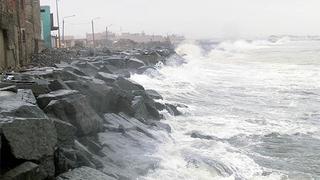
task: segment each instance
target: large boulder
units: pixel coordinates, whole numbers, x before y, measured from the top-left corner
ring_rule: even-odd
[[[106,155],[100,159],[104,165],[103,172],[117,179],[135,179],[146,174],[148,171],[153,169],[157,167],[160,160],[152,157],[145,153],[147,151],[151,153],[156,150],[157,143],[163,138],[163,134],[156,132],[151,128],[147,125],[134,118],[127,116],[126,114],[120,113],[119,115],[113,114],[105,114],[105,125],[108,130],[102,133],[99,133],[99,139],[103,147],[102,152]]]
[[[57,100],[72,96],[76,96],[79,95],[79,92],[74,90],[67,90],[61,89],[63,90],[53,91],[47,94],[45,94],[38,96],[37,101],[39,106],[43,109],[53,100]]]
[[[100,69],[91,63],[89,62],[81,62],[76,64],[75,64],[80,70],[81,71],[85,73],[86,75],[91,76],[95,76],[95,75],[98,71]]]
[[[89,167],[81,167],[65,173],[58,176],[57,179],[58,180],[115,180],[115,178],[109,176],[97,170],[93,169]]]
[[[144,122],[146,122],[151,119],[156,120],[160,120],[162,117],[159,113],[154,100],[149,97],[144,90],[133,90],[131,91],[119,89],[117,97],[118,97],[116,105],[117,109],[113,112],[118,113],[123,112]]]
[[[18,91],[18,94],[12,94],[5,96],[0,97],[0,131],[3,135],[3,137],[7,140],[11,150],[15,158],[19,159],[34,160],[38,160],[44,156],[48,156],[53,155],[54,148],[57,142],[57,136],[53,121],[50,120],[38,106],[34,104],[34,98],[30,92]]]
[[[119,87],[119,89],[126,91],[140,90],[144,90],[144,87],[137,83],[129,79],[121,77],[119,77],[114,83],[115,86]]]
[[[134,70],[139,68],[145,66],[145,63],[142,61],[135,58],[131,58],[133,59],[129,59],[126,64],[127,68],[130,69],[134,69]]]
[[[145,64],[150,66],[151,65],[155,65],[160,62],[164,62],[165,60],[165,58],[161,56],[158,52],[154,51],[145,51],[145,52],[134,55],[136,56],[134,57],[144,62]]]
[[[54,125],[52,121],[48,119],[16,118],[11,118],[6,120],[2,119],[0,121],[0,130],[2,131],[3,135],[8,142],[10,146],[12,153],[15,158],[19,159],[34,160],[38,160],[44,156],[49,156],[53,155],[55,146],[57,142],[57,136]]]
[[[71,89],[79,91],[81,94],[85,94],[89,102],[92,107],[97,113],[102,114],[115,111],[116,105],[117,96],[117,92],[113,89],[113,87],[107,85],[104,81],[96,79],[91,80],[93,81],[67,81],[66,83]]]
[[[48,114],[53,117],[55,117],[71,124],[77,128],[77,135],[83,136],[96,133],[100,131],[102,126],[102,119],[98,115],[92,108],[88,102],[85,96],[78,94],[80,95],[67,97],[57,100],[52,100],[44,110]]]

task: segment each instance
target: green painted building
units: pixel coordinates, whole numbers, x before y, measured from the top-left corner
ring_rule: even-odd
[[[44,44],[45,48],[52,48],[52,34],[51,36],[52,26],[53,22],[52,21],[50,9],[50,6],[41,6],[41,19],[42,31],[41,33],[43,41],[44,39]]]

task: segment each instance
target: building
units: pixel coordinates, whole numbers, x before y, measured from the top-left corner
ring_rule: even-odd
[[[53,14],[51,13],[50,6],[41,6],[41,35],[44,42],[44,46],[45,48],[49,48],[56,47],[56,37],[51,34],[52,31],[58,30],[58,27],[55,27],[54,24],[53,18]]]
[[[41,34],[40,11],[40,4],[39,0],[1,0],[0,3],[0,72],[5,70],[23,66],[29,62],[33,53],[38,52],[41,48]]]
[[[105,31],[101,33],[95,33],[95,43],[97,47],[102,46],[103,46],[107,43],[107,39],[109,41],[118,41],[123,39],[128,40],[130,40],[139,43],[159,42],[162,43],[170,41],[171,42],[176,44],[186,39],[182,36],[174,35],[165,36],[157,35],[149,35],[142,32],[143,33],[123,33],[119,35],[116,34],[111,32],[108,32],[108,36]],[[93,39],[92,34],[88,33],[87,35],[86,33],[86,39],[88,43],[91,47],[93,43]]]

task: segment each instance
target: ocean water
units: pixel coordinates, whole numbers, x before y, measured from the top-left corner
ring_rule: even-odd
[[[283,180],[290,179],[299,180],[320,179],[320,41],[309,39],[293,40],[289,38],[284,38],[274,41],[263,40],[249,41],[242,40],[234,41],[227,41],[205,46],[192,42],[185,42],[176,49],[186,59],[186,63],[182,65],[175,65],[175,59],[171,59],[168,66],[159,66],[158,72],[145,75],[134,75],[132,79],[142,84],[148,89],[155,89],[164,96],[165,101],[186,105],[189,108],[181,107],[183,115],[178,117],[173,117],[164,112],[166,118],[164,122],[169,124],[173,131],[168,140],[157,147],[157,151],[150,156],[161,159],[159,167],[139,179],[150,180],[156,179],[167,180],[212,180],[216,179],[235,180],[245,179],[252,180],[262,180],[266,179]],[[190,135],[196,132],[204,137],[194,138]]]

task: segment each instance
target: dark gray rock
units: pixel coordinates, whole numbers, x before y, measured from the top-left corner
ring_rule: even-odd
[[[83,72],[87,75],[90,76],[95,76],[95,75],[98,71],[100,69],[91,63],[89,62],[81,62],[75,65]]]
[[[3,180],[42,180],[42,178],[40,174],[39,173],[39,167],[37,164],[30,162],[26,162],[16,167],[8,172],[2,177],[0,177]]]
[[[179,111],[177,106],[172,104],[167,103],[165,104],[166,108],[166,109],[171,115],[176,116],[182,115],[183,114]]]
[[[14,85],[10,85],[12,86],[8,86],[6,87],[0,88],[0,91],[6,91],[15,92],[16,94],[17,90],[17,87]]]
[[[104,118],[105,126],[110,128],[111,129],[116,129],[120,128],[124,130],[125,131],[134,130],[138,128],[143,129],[146,131],[147,131],[148,126],[142,123],[138,120],[134,118],[131,118],[121,112],[119,115],[112,113],[107,113],[109,114],[105,114]]]
[[[95,77],[104,81],[108,84],[112,84],[113,83],[117,80],[118,76],[116,75],[102,72],[98,72],[96,76]]]
[[[134,113],[134,117],[138,119],[143,121],[147,121],[149,117],[149,113],[145,104],[144,99],[142,96],[138,96],[134,97],[134,98],[132,102],[132,108]]]
[[[39,174],[42,180],[43,179],[53,179],[55,176],[55,170],[54,157],[53,155],[48,157],[42,157],[44,158],[40,159],[39,164]]]
[[[127,59],[120,57],[111,57],[104,60],[104,61],[106,65],[111,65],[119,69],[123,69],[126,68]]]
[[[57,133],[58,142],[58,146],[63,147],[70,147],[74,145],[75,137],[75,135],[77,130],[74,126],[67,122],[62,121],[58,119],[53,118],[53,119]]]
[[[90,104],[94,110],[100,114],[103,114],[109,112],[114,112],[116,108],[118,95],[117,96],[117,92],[113,90],[113,88],[107,85],[101,80],[94,79],[91,81],[69,81],[65,83],[72,89],[77,90],[82,94],[85,94]]]
[[[86,136],[88,137],[83,137],[78,139],[78,141],[82,143],[90,152],[94,152],[93,153],[98,155],[103,148],[99,143],[97,139],[96,141],[96,138],[92,137],[90,137]]]
[[[113,73],[107,66],[103,65],[102,66],[98,71],[98,72],[102,72],[106,73],[113,74]]]
[[[155,99],[163,99],[163,98],[157,91],[153,90],[146,90],[146,93],[150,98]]]
[[[18,85],[18,89],[32,89],[32,91],[35,95],[36,96],[50,92],[49,85],[50,84],[48,80],[42,79],[35,79],[33,83],[31,88],[20,88]]]
[[[190,133],[190,137],[199,139],[212,140],[216,140],[219,139],[213,136],[207,135],[201,134],[203,133],[196,131],[194,131]]]
[[[34,98],[33,94],[29,91],[21,91],[17,94],[11,92],[5,91],[0,91],[0,114],[10,117],[31,118],[47,118],[47,117],[38,106],[34,104]]]
[[[142,86],[139,84],[131,80],[121,77],[120,77],[114,82],[114,86],[115,85],[121,89],[122,90],[128,91],[139,90],[144,90],[143,86]]]
[[[51,101],[48,106],[43,110],[52,116],[62,120],[71,124],[77,128],[77,135],[82,136],[99,132],[102,128],[102,119],[98,115],[92,108],[88,102],[85,96],[81,95],[66,97],[62,99],[56,100]]]
[[[35,98],[33,93],[32,90],[28,89],[19,89],[17,92],[17,96],[18,100],[20,100],[34,105],[38,105],[37,104],[36,98]]]
[[[135,57],[136,58],[144,62],[146,65],[150,66],[155,65],[160,62],[164,62],[165,60],[165,58],[161,56],[158,52],[154,51],[147,51],[143,53],[136,54]]]
[[[116,104],[117,109],[116,109],[115,113],[123,112],[144,122],[148,121],[150,119],[158,120],[162,118],[156,107],[156,105],[154,101],[148,96],[147,96],[145,91],[143,90],[124,91],[121,89],[119,89],[118,93],[117,106]]]
[[[114,116],[108,118],[108,123],[109,121],[111,127],[118,127],[122,129],[122,131],[106,131],[103,133],[99,133],[99,139],[103,146],[102,152],[106,155],[100,159],[104,165],[103,172],[117,179],[135,179],[146,174],[150,170],[152,170],[159,166],[159,159],[148,156],[145,152],[151,153],[156,150],[156,144],[158,143],[158,139],[156,133],[149,129],[143,129],[149,127],[144,124],[133,118],[131,118],[125,115],[118,115],[121,116],[113,120],[111,119],[116,115],[112,115]],[[132,124],[133,122],[138,124]]]
[[[54,158],[56,174],[60,174],[66,172],[71,169],[77,168],[87,164],[80,160],[85,159],[86,161],[86,158],[81,158],[82,155],[76,150],[75,150],[71,148],[58,148],[55,152]]]
[[[0,131],[8,142],[10,146],[12,153],[15,158],[19,159],[34,160],[38,160],[44,156],[48,156],[53,155],[54,148],[57,142],[57,137],[55,128],[53,123],[43,112],[39,107],[30,103],[34,103],[34,98],[29,90],[25,94],[23,90],[17,93],[19,94],[13,94],[5,96],[0,97],[0,115],[4,116],[0,120]]]
[[[56,91],[53,91],[47,94],[45,94],[38,96],[37,101],[40,108],[43,109],[53,100],[57,100],[72,96],[79,95],[79,92],[74,90],[60,90]]]
[[[41,119],[19,118],[6,119],[8,120],[1,119],[0,124],[0,130],[5,138],[8,142],[10,146],[12,153],[15,158],[19,159],[34,160],[38,160],[45,156],[52,156],[57,142],[57,136],[54,125],[52,121],[48,119]]]
[[[136,59],[129,59],[126,63],[127,68],[130,69],[137,69],[146,65],[145,64],[143,61]]]
[[[57,177],[57,180],[116,180],[116,179],[105,174],[97,170],[93,169],[89,167],[80,167],[82,168],[78,168],[66,173],[62,174]]]
[[[50,83],[49,85],[49,89],[52,91],[57,91],[63,89],[69,89],[67,85],[60,79],[56,79],[54,80],[50,80],[49,83]]]
[[[153,71],[157,71],[157,69],[153,66],[145,66],[138,68],[136,71],[137,74],[143,74],[147,72],[148,71],[152,72]]]
[[[73,66],[67,65],[69,66],[64,67],[63,70],[64,71],[72,72],[73,73],[79,76],[88,76],[88,75],[80,70],[81,69]],[[97,69],[95,67],[95,69],[93,71]]]
[[[156,127],[161,130],[165,130],[169,133],[173,132],[172,131],[171,127],[170,126],[170,125],[157,121],[155,121],[151,123],[151,125]]]

